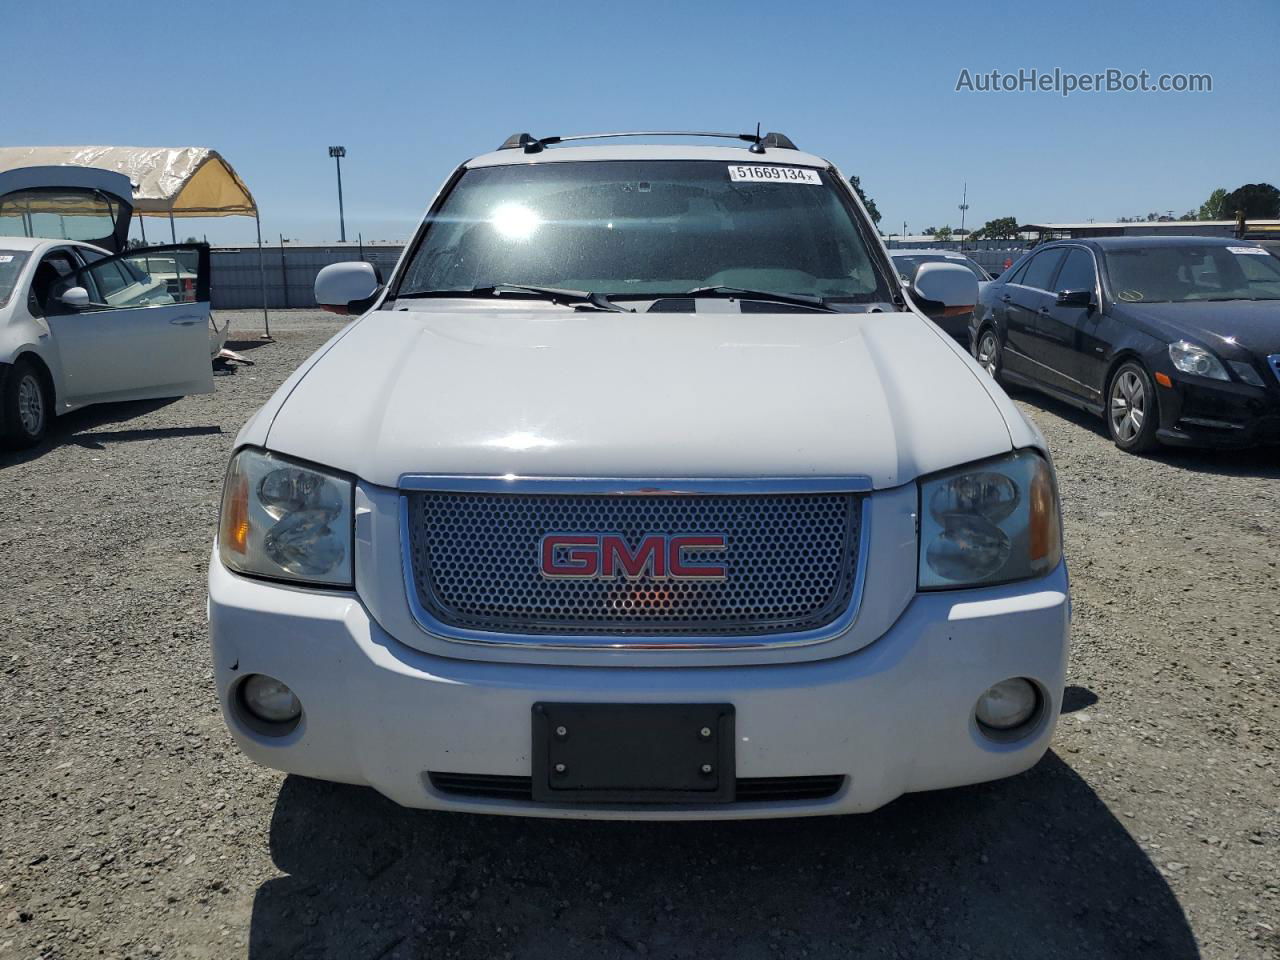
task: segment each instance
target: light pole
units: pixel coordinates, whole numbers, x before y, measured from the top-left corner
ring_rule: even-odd
[[[962,202],[958,207],[961,213],[960,230],[960,236],[961,246],[963,247],[965,236],[964,229],[966,212],[969,208],[967,201],[967,181],[963,185]]]
[[[329,156],[334,158],[337,170],[337,180],[340,222],[340,241],[345,243],[345,219],[344,215],[341,174],[341,160],[346,154],[345,146],[330,146],[328,150]]]

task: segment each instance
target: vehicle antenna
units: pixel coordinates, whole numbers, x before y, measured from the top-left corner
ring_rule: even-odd
[[[761,154],[765,153],[765,149],[763,145],[761,133],[761,125],[758,121],[755,140],[749,148],[749,152],[757,154]]]

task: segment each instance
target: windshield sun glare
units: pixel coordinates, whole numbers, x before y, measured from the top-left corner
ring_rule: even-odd
[[[765,181],[732,177],[727,163],[708,160],[569,161],[474,168],[462,175],[424,226],[396,293],[407,296],[515,285],[590,291],[610,297],[684,294],[702,288],[735,288],[846,302],[889,302],[893,297],[847,195],[830,172],[803,168],[804,177]]]

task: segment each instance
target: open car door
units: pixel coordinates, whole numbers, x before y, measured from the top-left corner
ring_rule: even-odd
[[[185,244],[139,248],[95,261],[56,283],[48,298],[45,315],[62,362],[64,386],[62,400],[73,405],[111,401],[182,396],[213,391],[209,338],[210,299],[209,248],[207,244]]]

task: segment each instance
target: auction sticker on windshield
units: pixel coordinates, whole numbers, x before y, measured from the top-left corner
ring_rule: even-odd
[[[1228,251],[1237,255],[1269,255],[1265,248],[1255,247],[1228,246]]]
[[[821,180],[816,170],[801,168],[752,165],[730,165],[728,169],[731,181],[764,182],[777,182],[821,185]]]

